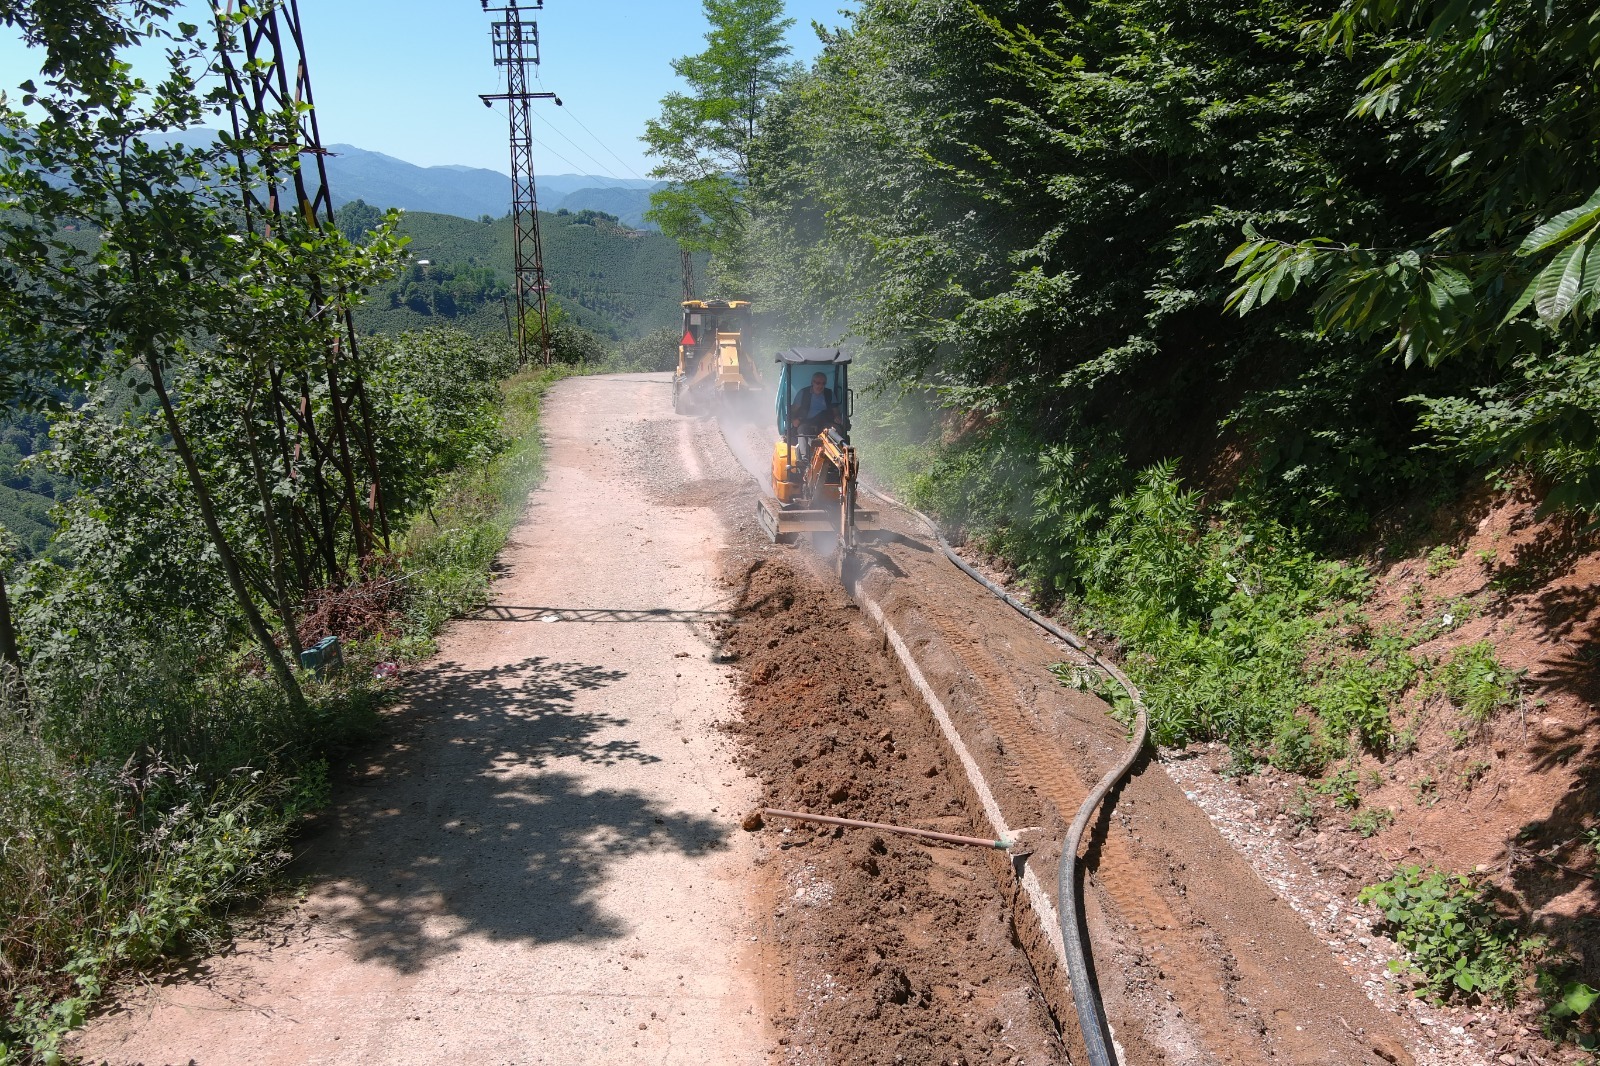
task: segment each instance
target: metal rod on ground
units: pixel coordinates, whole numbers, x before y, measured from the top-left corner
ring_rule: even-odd
[[[1004,840],[972,837],[861,820],[788,811],[771,808],[760,808],[763,815],[838,826],[860,828],[869,828],[897,834],[936,840],[948,843],[1002,850],[1008,849],[1013,842]]]

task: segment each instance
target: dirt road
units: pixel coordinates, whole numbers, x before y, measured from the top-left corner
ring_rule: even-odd
[[[218,1064],[405,1063],[754,1063],[774,1044],[753,975],[757,933],[747,883],[754,843],[737,825],[756,795],[713,723],[735,714],[730,670],[714,662],[709,625],[727,605],[717,577],[722,528],[714,504],[744,479],[711,426],[671,416],[666,387],[657,377],[574,378],[555,387],[547,406],[548,474],[503,556],[491,607],[449,628],[436,661],[412,681],[388,750],[338,800],[298,866],[309,890],[283,914],[176,981],[134,994],[88,1028],[71,1049],[94,1062]]]
[[[758,471],[767,430],[672,416],[664,377],[618,376],[565,381],[548,401],[549,474],[503,557],[493,605],[452,629],[396,714],[392,748],[343,792],[301,865],[309,891],[261,930],[169,985],[128,996],[72,1049],[110,1063],[536,1063],[1035,1064],[1081,1061],[1073,1010],[1051,937],[1057,841],[1084,794],[1126,742],[1098,699],[1060,684],[1050,669],[1067,654],[953,568],[903,515],[854,562],[847,591],[813,552],[767,544],[753,521],[755,487],[728,444]],[[1444,1066],[1406,1020],[1374,1004],[1362,982],[1261,880],[1166,773],[1147,759],[1102,815],[1085,855],[1084,896],[1098,980],[1125,1063]],[[1001,822],[1044,828],[1043,844],[1021,867],[992,851],[961,851],[869,831],[782,825],[741,832],[742,814],[759,803],[983,836]]]

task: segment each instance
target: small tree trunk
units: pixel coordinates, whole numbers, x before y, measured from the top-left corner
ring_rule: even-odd
[[[22,666],[11,613],[4,572],[0,569],[0,663],[14,671],[19,684],[23,683]]]
[[[193,494],[209,537],[220,558],[227,581],[272,671],[293,704],[302,708],[306,702],[297,681],[266,625],[251,596],[242,573],[217,519],[211,498],[165,387],[159,361],[152,355],[145,360],[175,448],[189,477]]]
[[[273,498],[266,477],[248,405],[241,417],[257,491],[263,510],[263,518],[268,535],[272,580],[277,609],[283,624],[292,655],[297,662],[302,650],[287,586],[284,557]]]

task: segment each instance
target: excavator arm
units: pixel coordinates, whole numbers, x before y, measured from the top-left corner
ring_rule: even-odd
[[[837,548],[840,565],[857,548],[860,523],[873,524],[877,512],[857,511],[856,502],[860,469],[856,451],[836,429],[828,428],[818,435],[805,468],[801,471],[792,504],[780,507],[776,501],[764,500],[757,515],[771,538],[776,541],[790,540],[803,533],[835,533],[838,538]]]
[[[839,509],[837,528],[840,538],[839,549],[842,555],[854,551],[856,544],[856,525],[855,516],[856,484],[859,471],[858,461],[854,447],[843,440],[833,428],[827,428],[818,435],[809,466],[804,479],[805,488],[804,496],[815,505],[828,495],[824,485],[833,484],[825,478],[830,469],[836,472]]]

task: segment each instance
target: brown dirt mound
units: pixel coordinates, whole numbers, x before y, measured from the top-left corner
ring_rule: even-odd
[[[768,820],[763,833],[773,846],[763,867],[772,901],[771,934],[776,946],[771,994],[785,1061],[858,1064],[1063,1062],[1066,1055],[996,884],[1010,873],[998,852],[925,845],[896,835]],[[826,588],[782,562],[758,560],[729,580],[744,587],[740,607],[721,635],[742,669],[743,716],[728,728],[743,741],[743,761],[761,780],[765,805],[979,836],[987,834],[948,779],[945,754],[926,713],[904,698],[890,662],[873,649],[878,641],[842,588]]]

